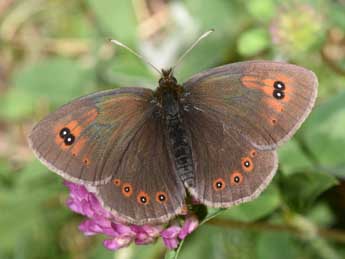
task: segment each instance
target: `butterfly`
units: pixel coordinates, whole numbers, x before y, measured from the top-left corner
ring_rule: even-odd
[[[213,68],[195,75],[182,84],[178,83],[171,69],[161,71],[161,76],[156,91],[138,87],[123,88],[99,92],[77,99],[63,106],[39,122],[32,130],[28,138],[30,146],[40,161],[50,169],[69,181],[94,187],[97,196],[103,206],[124,222],[137,225],[165,223],[183,212],[187,196],[191,195],[202,204],[217,208],[225,208],[254,199],[267,187],[277,170],[278,163],[277,148],[294,134],[309,114],[314,104],[317,94],[317,78],[313,72],[295,65],[268,61],[246,61]]]

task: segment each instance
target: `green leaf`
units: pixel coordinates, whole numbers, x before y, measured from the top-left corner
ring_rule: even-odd
[[[240,54],[244,56],[253,56],[258,54],[269,46],[269,35],[266,29],[258,28],[254,28],[256,29],[251,29],[241,34],[237,44],[237,48]]]
[[[177,259],[178,257],[178,252],[174,250],[171,250],[167,251],[167,252],[164,257],[166,259]]]
[[[285,233],[271,233],[262,233],[258,239],[257,243],[256,248],[258,259],[274,259],[278,258],[283,259],[297,258],[298,252],[299,252],[292,238],[289,234]]]
[[[259,20],[268,21],[275,15],[276,8],[276,4],[274,0],[253,0],[249,1],[245,1],[244,3],[247,8],[248,12],[257,19]]]
[[[42,102],[51,103],[54,105],[60,105],[80,95],[89,91],[94,79],[94,73],[82,68],[78,62],[64,58],[49,58],[38,63],[27,65],[20,69],[16,70],[12,77],[12,81],[13,87],[9,89],[4,97],[2,97],[1,108],[3,115],[10,119],[18,119],[26,116],[31,113],[35,105],[42,105]]]
[[[344,158],[345,150],[345,136],[344,132],[345,126],[345,108],[344,104],[345,96],[345,92],[343,92],[331,98],[326,102],[315,109],[312,113],[310,117],[306,122],[303,129],[303,136],[306,145],[315,158],[317,158],[323,168],[327,171],[327,169],[339,169],[339,174],[345,177],[345,162]]]
[[[272,213],[275,209],[279,207],[280,203],[279,194],[277,189],[274,185],[270,185],[270,187],[261,194],[256,200],[236,206],[230,209],[219,209],[209,208],[207,209],[208,213],[204,219],[200,224],[201,225],[205,223],[215,217],[219,216],[222,218],[229,218],[248,222],[256,220],[266,216]],[[176,258],[184,245],[184,239],[178,247],[177,251],[172,251],[168,252],[170,256],[176,256],[171,258]]]
[[[292,139],[279,148],[279,158],[280,164],[279,162],[280,169],[284,175],[288,175],[307,170],[311,170],[314,166],[313,164],[301,149],[298,143],[295,139]]]
[[[231,229],[211,226],[206,224],[201,228],[197,230],[195,234],[186,239],[186,243],[179,255],[178,259],[183,259],[196,258],[200,259],[219,258],[229,258],[244,259],[255,258],[255,249],[248,249],[255,247],[256,235],[254,232]]]
[[[144,62],[125,50],[123,51],[119,50],[119,53],[116,58],[109,63],[103,71],[105,73],[104,75],[107,80],[112,86],[115,85],[122,87],[132,86],[136,86],[145,87],[153,89],[157,87],[157,73],[150,71],[148,67]]]
[[[124,1],[102,0],[88,0],[88,5],[89,4],[104,32],[104,36],[107,38],[115,38],[128,45],[132,45],[136,42],[137,28],[137,24],[132,1]]]
[[[297,173],[292,175],[286,176],[281,178],[281,189],[285,199],[289,206],[299,212],[303,212],[308,210],[318,196],[325,191],[338,183],[336,179],[332,176],[324,173]]]
[[[274,184],[271,184],[258,198],[250,202],[244,203],[233,207],[229,209],[219,217],[222,218],[227,218],[247,222],[258,220],[269,215],[280,206],[280,199],[279,192],[277,188]]]
[[[23,117],[26,117],[33,113],[33,108],[35,103],[32,97],[23,91],[12,89],[10,89],[5,95],[0,97],[0,116],[8,120],[15,120],[19,119]]]
[[[336,220],[335,216],[332,211],[331,207],[325,202],[319,202],[314,206],[313,206],[306,216],[310,220],[314,223],[315,223],[320,227],[328,227],[332,225]]]
[[[239,28],[239,24],[243,21],[243,17],[239,11],[243,6],[239,4],[234,1],[222,0],[215,1],[201,0],[189,0],[184,2],[188,10],[194,19],[200,24],[204,31],[207,27],[207,29],[214,28],[218,31],[233,31]],[[233,26],[235,22],[237,26]]]

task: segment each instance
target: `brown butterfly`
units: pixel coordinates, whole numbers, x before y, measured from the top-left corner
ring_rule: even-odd
[[[227,207],[254,199],[266,188],[277,170],[277,158],[276,149],[293,135],[311,111],[316,98],[318,81],[314,73],[301,67],[284,63],[265,61],[248,61],[217,67],[195,75],[184,83],[179,84],[173,74],[173,69],[162,70],[158,88],[154,91],[143,88],[124,88],[94,93],[70,102],[45,118],[34,127],[29,137],[30,146],[39,159],[50,169],[70,181],[95,187],[97,196],[104,206],[126,222],[135,224],[162,223],[181,213],[188,193],[205,205],[212,207]]]

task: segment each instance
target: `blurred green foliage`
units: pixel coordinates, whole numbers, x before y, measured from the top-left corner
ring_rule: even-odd
[[[94,91],[123,86],[137,85],[155,88],[157,77],[148,67],[129,53],[110,45],[106,38],[115,38],[138,50],[153,63],[169,66],[196,37],[211,27],[217,30],[189,54],[177,72],[177,77],[182,81],[199,71],[218,65],[242,60],[257,59],[282,60],[312,69],[318,76],[320,84],[317,104],[311,115],[296,136],[279,150],[280,162],[279,170],[269,188],[256,200],[224,211],[212,219],[220,211],[210,210],[207,216],[211,219],[185,240],[178,258],[257,258],[261,259],[288,258],[345,258],[345,14],[345,3],[341,0],[294,1],[262,0],[245,1],[209,0],[170,1],[166,0],[95,0],[79,1],[57,0],[1,0],[0,9],[0,258],[164,258],[165,249],[161,242],[148,246],[131,246],[115,253],[104,250],[100,237],[84,237],[77,228],[81,218],[68,210],[64,204],[67,194],[61,180],[35,160],[27,146],[25,136],[35,122],[59,106],[74,98]],[[176,252],[169,252],[165,258],[175,258]]]

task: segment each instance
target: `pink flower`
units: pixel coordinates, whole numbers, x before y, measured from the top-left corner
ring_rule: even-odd
[[[179,241],[178,236],[181,231],[181,227],[177,225],[174,225],[162,231],[161,235],[163,239],[165,246],[169,249],[174,249],[178,247]]]
[[[67,203],[68,207],[73,211],[88,217],[79,226],[79,230],[83,232],[87,236],[99,234],[103,234],[107,236],[107,238],[103,243],[106,248],[110,250],[116,250],[127,246],[133,242],[138,245],[150,244],[154,242],[161,236],[165,245],[169,249],[173,249],[177,248],[181,240],[185,239],[190,233],[196,229],[199,223],[197,217],[194,215],[184,215],[184,222],[181,227],[176,221],[171,225],[167,224],[161,225],[127,225],[122,223],[109,212],[104,209],[94,194],[90,192],[83,186],[69,182],[65,182],[65,185],[70,189],[70,194]]]

